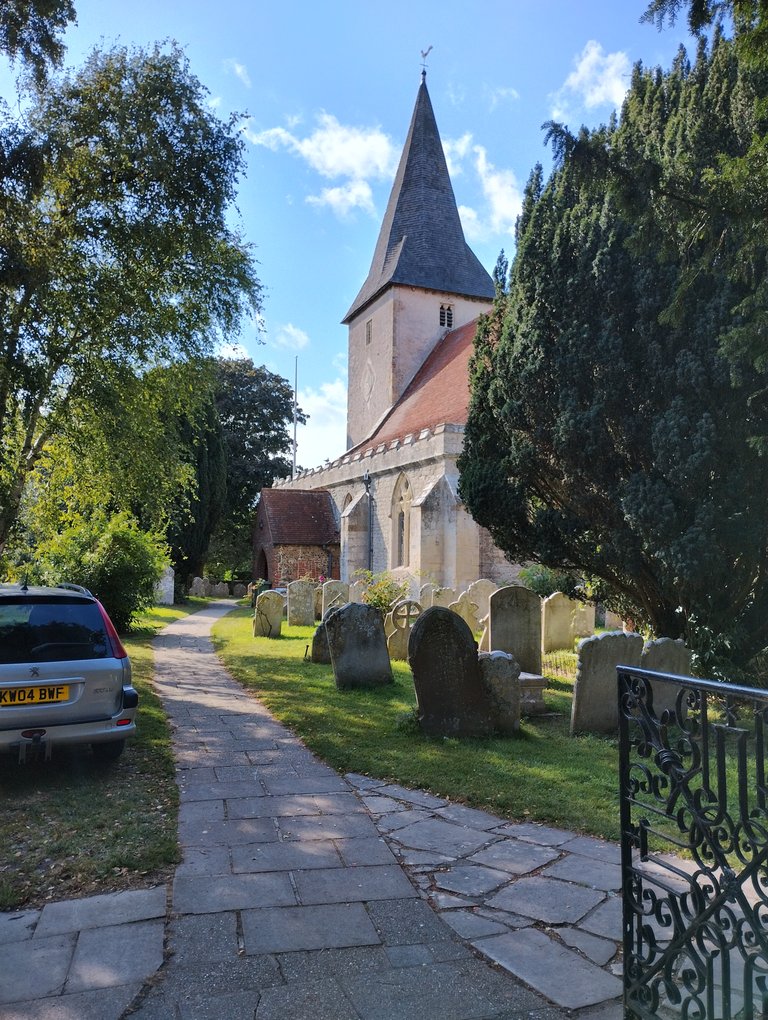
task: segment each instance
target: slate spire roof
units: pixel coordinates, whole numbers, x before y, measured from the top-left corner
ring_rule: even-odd
[[[424,74],[422,78],[408,134],[382,225],[368,276],[343,321],[347,323],[388,285],[401,284],[464,296],[493,300],[494,287],[490,276],[466,243]]]

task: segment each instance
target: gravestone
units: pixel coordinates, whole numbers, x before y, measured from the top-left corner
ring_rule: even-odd
[[[604,627],[608,630],[623,630],[623,620],[619,615],[609,610],[606,609],[604,619]]]
[[[560,592],[556,592],[550,596],[544,599],[542,609],[542,653],[560,649],[573,649],[573,635],[571,627],[571,617],[576,603]]]
[[[331,660],[326,625],[325,621],[321,621],[315,630],[313,636],[311,650],[311,662],[317,664],[331,665]]]
[[[210,594],[210,584],[208,580],[200,577],[194,577],[190,590],[190,595],[197,597],[208,597]]]
[[[422,613],[413,625],[409,644],[408,659],[413,674],[419,723],[425,734],[451,736],[479,736],[493,732],[495,723],[491,701],[485,691],[478,661],[477,647],[471,629],[460,616],[443,607],[433,606]]]
[[[611,632],[583,639],[577,647],[577,668],[573,696],[570,731],[572,735],[583,732],[616,733],[618,726],[618,691],[616,669],[617,665],[639,666],[643,647],[643,640],[640,635]]]
[[[349,584],[348,597],[347,601],[358,604],[364,604],[364,598],[363,598],[368,586],[365,581],[359,580]]]
[[[322,620],[323,614],[322,607],[323,593],[322,584],[318,584],[315,589],[314,602],[314,614],[316,620]]]
[[[428,582],[421,586],[419,594],[419,602],[421,605],[423,610],[431,607],[434,603],[434,593],[437,586],[431,582]]]
[[[376,607],[363,604],[347,603],[340,608],[331,612],[325,620],[329,650],[336,684],[339,689],[380,686],[393,683],[393,679],[384,631],[382,615]]]
[[[594,604],[588,604],[577,602],[574,607],[571,617],[571,625],[572,641],[578,638],[592,636],[595,632],[595,608]]]
[[[215,597],[230,597],[230,590],[228,582],[221,581],[211,586],[211,595]]]
[[[447,608],[455,601],[457,597],[454,589],[446,587],[445,588],[435,587],[432,594],[432,606]]]
[[[245,597],[247,593],[247,586],[242,583],[234,583],[232,593],[236,599],[241,599]]]
[[[421,604],[414,600],[405,599],[397,601],[385,618],[385,630],[389,659],[406,660],[408,656],[408,644],[412,627],[422,610]]]
[[[456,601],[452,602],[448,607],[450,610],[460,616],[467,624],[473,633],[480,630],[480,624],[478,619],[477,606],[470,598],[467,592],[462,592]]]
[[[280,593],[273,591],[267,591],[260,594],[256,600],[253,622],[253,637],[280,637],[283,616],[284,600]]]
[[[523,672],[541,675],[542,623],[542,600],[534,591],[518,585],[499,588],[490,598],[490,618],[489,631],[490,649],[503,651],[513,655]]]
[[[322,615],[324,619],[326,614],[331,609],[339,608],[348,602],[349,590],[348,584],[339,580],[331,580],[325,582],[322,587]]]
[[[168,566],[164,571],[160,579],[155,587],[155,602],[159,605],[173,605],[174,601],[174,583],[175,573],[172,567]]]
[[[657,672],[673,674],[679,676],[691,676],[691,652],[685,645],[682,639],[671,639],[666,636],[645,642],[640,661],[640,668]],[[654,710],[658,718],[664,710],[675,711],[677,695],[681,688],[677,685],[661,682],[651,683]]]
[[[478,659],[481,679],[492,708],[492,714],[494,718],[494,730],[502,735],[514,735],[519,733],[521,709],[520,667],[513,656],[501,651],[479,652]]]
[[[288,613],[287,621],[290,626],[312,626],[315,619],[315,586],[313,582],[302,580],[296,580],[287,584]]]
[[[484,578],[480,578],[469,585],[467,589],[467,593],[471,601],[475,604],[477,608],[476,612],[478,621],[482,621],[489,613],[489,600],[493,593],[499,589],[499,585],[488,579]]]

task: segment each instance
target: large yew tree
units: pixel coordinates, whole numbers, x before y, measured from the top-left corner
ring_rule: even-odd
[[[113,408],[120,403],[120,378],[210,354],[218,338],[235,332],[242,313],[258,309],[260,290],[250,250],[232,226],[231,214],[237,181],[243,169],[242,138],[234,120],[220,121],[208,104],[206,94],[177,47],[165,46],[145,51],[120,49],[94,53],[82,69],[50,80],[45,88],[30,86],[22,116],[0,107],[0,552],[17,517],[25,483],[50,439],[62,430],[74,405]]]
[[[742,67],[732,45],[717,35],[709,51],[703,44],[692,67],[682,52],[669,72],[636,70],[619,124],[574,138],[555,131],[560,163],[546,182],[537,168],[528,184],[508,293],[500,292],[492,313],[480,323],[472,369],[472,399],[461,466],[461,492],[472,514],[514,560],[531,560],[599,579],[610,602],[649,625],[656,634],[687,638],[711,669],[720,655],[742,665],[768,644],[768,464],[753,439],[766,433],[766,415],[755,395],[763,387],[751,356],[723,358],[720,339],[740,324],[734,318],[755,293],[749,279],[732,271],[743,238],[721,210],[698,204],[705,174],[723,152],[737,158],[758,131],[760,72]],[[720,257],[700,257],[717,229],[715,215],[722,215]],[[747,239],[752,261],[761,259],[753,232]]]

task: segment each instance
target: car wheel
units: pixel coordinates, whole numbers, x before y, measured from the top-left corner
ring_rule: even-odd
[[[109,762],[117,760],[123,752],[125,745],[125,740],[96,743],[92,744],[93,757],[100,762]]]

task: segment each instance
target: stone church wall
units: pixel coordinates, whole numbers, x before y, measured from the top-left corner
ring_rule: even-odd
[[[304,577],[332,579],[339,577],[339,546],[329,546],[327,550],[315,546],[297,545],[278,545],[273,548],[271,559],[274,572],[271,581],[274,587],[283,587],[294,580]]]

